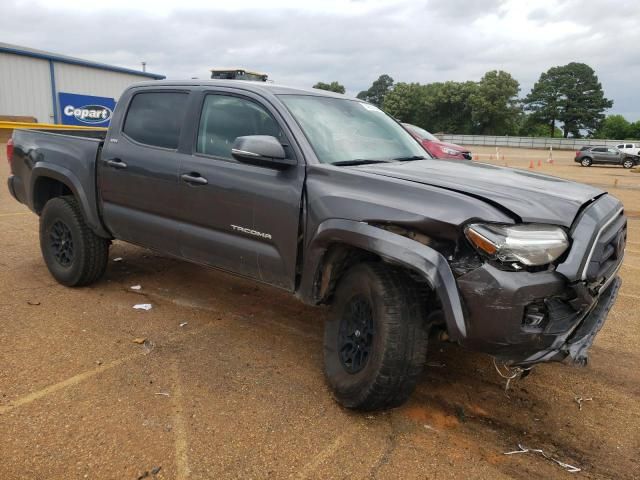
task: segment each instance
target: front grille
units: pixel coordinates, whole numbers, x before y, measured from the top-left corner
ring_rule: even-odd
[[[622,260],[626,244],[627,234],[627,221],[621,209],[600,231],[593,246],[583,273],[583,279],[590,283],[599,283],[607,279],[614,274]]]

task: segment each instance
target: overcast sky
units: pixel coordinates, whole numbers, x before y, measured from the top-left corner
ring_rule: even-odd
[[[146,60],[149,70],[173,78],[208,78],[208,69],[214,66],[240,66],[266,72],[277,83],[308,87],[319,81],[339,81],[354,95],[383,73],[388,73],[397,81],[418,82],[479,80],[485,71],[499,69],[509,71],[521,84],[521,96],[526,94],[543,70],[573,61],[588,63],[596,70],[608,98],[615,100],[611,113],[621,113],[631,120],[640,120],[640,0],[432,0],[417,2],[385,0],[223,0],[172,0],[108,0],[102,3],[83,0],[32,1],[3,0],[0,21],[0,41],[12,43],[137,69]]]

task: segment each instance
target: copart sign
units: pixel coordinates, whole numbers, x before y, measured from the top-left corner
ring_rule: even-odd
[[[116,102],[113,98],[93,96],[59,92],[59,107],[61,114],[62,123],[68,125],[93,126],[105,127],[109,126],[113,111]]]

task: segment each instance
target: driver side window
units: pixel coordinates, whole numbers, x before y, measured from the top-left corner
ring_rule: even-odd
[[[206,96],[202,110],[198,132],[196,152],[232,160],[231,150],[236,137],[252,135],[267,135],[276,137],[280,142],[284,143],[283,133],[276,121],[263,107],[253,101],[233,96],[212,94]]]

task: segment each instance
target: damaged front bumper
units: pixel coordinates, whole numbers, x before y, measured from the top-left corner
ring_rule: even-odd
[[[558,354],[566,354],[576,364],[583,366],[587,365],[588,357],[588,351],[592,344],[596,335],[600,330],[604,324],[610,310],[613,306],[617,297],[622,281],[620,277],[616,276],[608,287],[601,295],[594,307],[585,317],[580,325],[563,346],[559,350]]]
[[[585,210],[572,229],[572,249],[565,262],[555,269],[539,272],[516,272],[502,270],[488,263],[457,278],[458,288],[464,304],[467,336],[459,341],[463,346],[491,354],[499,361],[511,365],[525,367],[542,362],[567,360],[578,365],[586,365],[590,348],[596,335],[603,325],[616,299],[621,283],[618,273],[622,263],[626,238],[626,219],[617,200],[607,195]]]
[[[458,279],[468,316],[468,336],[461,342],[464,346],[491,354],[498,360],[511,365],[530,366],[540,362],[569,360],[579,365],[587,364],[588,351],[596,335],[606,320],[609,311],[614,304],[622,281],[616,274],[593,300],[592,304],[583,310],[576,311],[572,306],[573,288],[565,289],[563,280],[557,274],[529,275],[514,278],[509,282],[505,278],[518,273],[493,271],[492,266],[473,272],[472,278]],[[499,281],[507,282],[508,287],[498,286]]]

